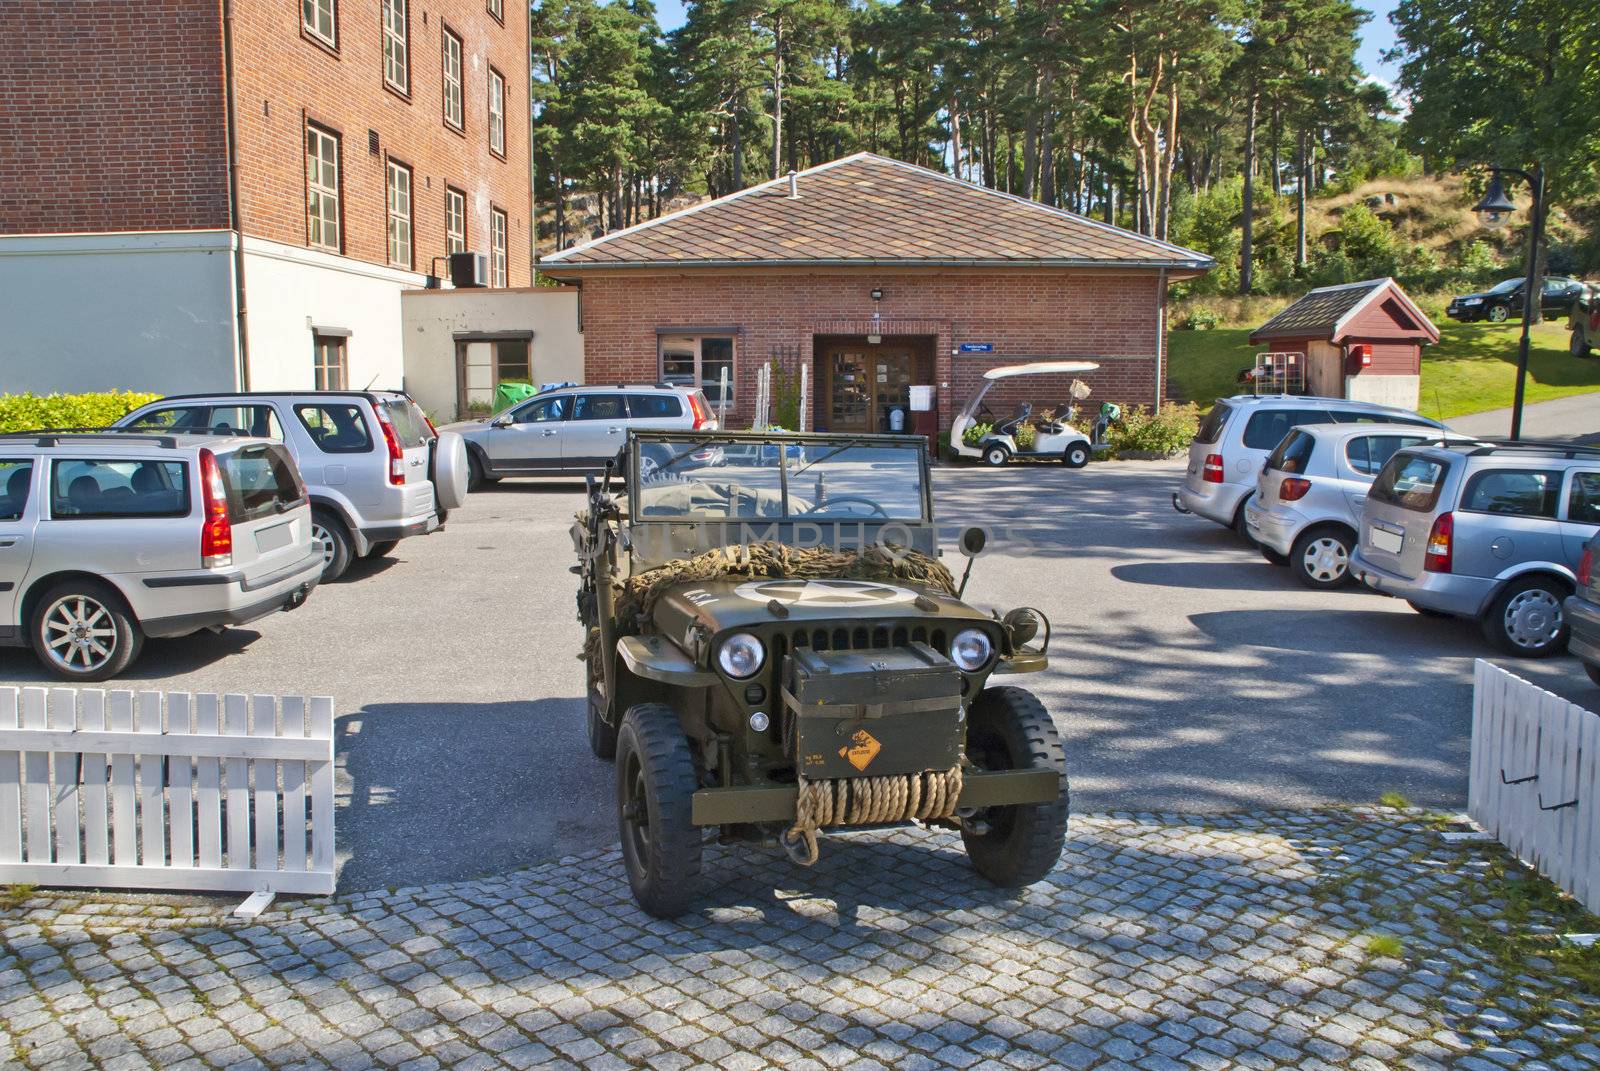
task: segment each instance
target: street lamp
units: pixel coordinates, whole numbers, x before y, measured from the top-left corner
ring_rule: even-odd
[[[1543,236],[1545,218],[1544,175],[1541,167],[1535,165],[1531,172],[1491,165],[1491,178],[1483,197],[1474,210],[1485,227],[1501,227],[1515,210],[1515,205],[1505,190],[1502,175],[1518,176],[1528,184],[1532,197],[1526,274],[1523,299],[1524,304],[1510,433],[1510,440],[1520,439],[1530,342],[1531,323],[1539,304],[1542,289],[1538,263],[1538,249]]]

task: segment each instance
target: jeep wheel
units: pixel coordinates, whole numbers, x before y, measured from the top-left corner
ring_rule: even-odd
[[[1060,857],[1064,843],[1069,805],[1069,791],[1063,749],[1056,727],[1041,702],[1029,692],[1018,687],[998,687],[985,689],[970,706],[967,740],[968,758],[981,770],[1048,768],[1061,774],[1060,796],[1054,802],[990,807],[979,816],[980,822],[963,822],[962,839],[975,869],[985,878],[1000,886],[1019,886],[1035,882],[1050,872]]]
[[[1485,639],[1507,655],[1537,658],[1555,654],[1566,646],[1568,627],[1563,615],[1563,601],[1570,592],[1552,578],[1531,577],[1510,583],[1492,603],[1481,624]]]
[[[617,737],[617,795],[623,860],[634,897],[644,912],[661,919],[683,914],[692,903],[701,860],[701,833],[691,822],[691,804],[697,781],[688,743],[673,709],[665,704],[645,703],[629,708]]]
[[[587,736],[592,752],[596,757],[606,761],[615,760],[617,750],[618,730],[604,721],[594,701],[596,690],[594,663],[592,659],[586,659],[586,695],[585,699]]]
[[[1506,321],[1509,317],[1509,309],[1503,305],[1494,305],[1487,310],[1486,316],[1489,321],[1493,323],[1501,323]]]
[[[330,582],[338,579],[347,569],[354,555],[354,548],[352,540],[342,521],[330,512],[323,510],[314,510],[312,517],[312,540],[314,548],[321,556],[323,561],[322,582]]]

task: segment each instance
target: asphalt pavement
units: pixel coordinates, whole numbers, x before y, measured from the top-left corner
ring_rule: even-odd
[[[1524,438],[1592,444],[1600,442],[1600,395],[1589,393],[1524,406],[1522,433]],[[1467,434],[1504,438],[1509,434],[1512,410],[1505,408],[1449,419],[1446,423],[1452,428]]]
[[[1221,527],[1173,512],[1168,499],[1181,471],[1177,463],[1110,462],[1075,471],[1059,466],[937,469],[936,504],[953,568],[956,530],[967,522],[991,525],[997,537],[974,568],[967,596],[979,605],[1039,607],[1054,624],[1051,671],[1025,681],[1049,706],[1067,738],[1075,811],[1201,812],[1373,802],[1392,789],[1420,804],[1459,808],[1465,800],[1473,658],[1492,656],[1472,623],[1422,618],[1398,601],[1356,591],[1308,592]],[[508,480],[473,497],[439,534],[402,542],[390,558],[358,563],[342,581],[319,588],[304,608],[225,633],[151,642],[120,686],[172,690],[332,695],[337,710],[340,888],[345,891],[475,878],[611,845],[616,837],[610,766],[591,757],[584,737],[569,525],[582,500],[580,482]],[[1581,703],[1600,701],[1575,659],[1565,656],[1512,668]],[[26,651],[0,651],[0,684],[52,684]]]

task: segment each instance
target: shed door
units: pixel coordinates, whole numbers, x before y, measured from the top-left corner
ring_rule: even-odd
[[[1343,354],[1340,347],[1326,341],[1315,340],[1308,342],[1307,369],[1308,379],[1307,386],[1309,393],[1316,396],[1343,397]]]

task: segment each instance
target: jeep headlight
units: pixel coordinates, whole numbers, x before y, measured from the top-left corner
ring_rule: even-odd
[[[951,659],[961,669],[968,672],[977,671],[987,663],[992,655],[993,645],[985,631],[978,629],[966,629],[956,634],[951,645]]]
[[[717,657],[718,663],[723,672],[736,679],[743,679],[754,675],[762,668],[765,656],[764,647],[756,637],[747,633],[737,633],[724,640],[719,649]]]

